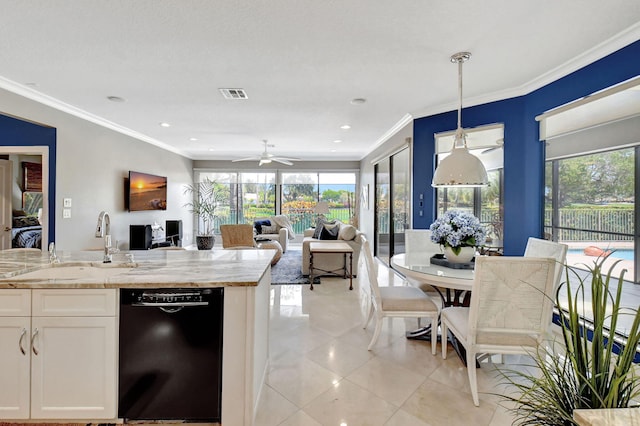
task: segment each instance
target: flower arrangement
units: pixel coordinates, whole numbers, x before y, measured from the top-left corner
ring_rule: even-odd
[[[482,244],[486,238],[486,232],[482,226],[478,218],[471,214],[466,212],[456,210],[446,211],[443,216],[439,217],[430,227],[432,241],[445,247],[450,247],[454,254],[459,255],[462,247],[474,247]]]

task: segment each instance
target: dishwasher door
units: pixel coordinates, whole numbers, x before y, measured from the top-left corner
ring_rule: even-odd
[[[166,289],[159,290],[121,289],[119,337],[119,395],[118,416],[123,419],[140,420],[177,420],[197,422],[221,422],[223,288],[209,289]]]

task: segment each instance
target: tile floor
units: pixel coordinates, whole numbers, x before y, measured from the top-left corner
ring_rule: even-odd
[[[354,291],[348,291],[348,280],[323,277],[322,283],[310,291],[308,286],[271,286],[270,356],[271,361],[256,415],[256,426],[335,426],[382,425],[391,426],[492,425],[511,425],[513,418],[499,403],[499,398],[487,392],[503,392],[492,364],[484,364],[478,373],[481,407],[474,407],[470,394],[466,369],[454,352],[450,351],[446,361],[441,358],[439,344],[437,356],[430,355],[430,343],[405,339],[405,331],[416,327],[416,320],[386,319],[382,334],[372,352],[366,349],[374,328],[372,324],[364,331],[360,303],[360,283],[366,280],[366,272],[361,265],[358,279],[354,279]],[[387,269],[380,267],[380,274],[388,275]],[[391,283],[400,284],[400,280],[392,276]],[[390,282],[385,275],[381,281]]]

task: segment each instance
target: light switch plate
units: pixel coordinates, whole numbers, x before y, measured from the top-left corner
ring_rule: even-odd
[[[63,209],[63,218],[71,218],[71,209]]]
[[[64,198],[63,201],[63,206],[66,207],[72,207],[72,199],[70,198]]]

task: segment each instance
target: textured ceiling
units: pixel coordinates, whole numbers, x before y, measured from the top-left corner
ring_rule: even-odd
[[[457,68],[448,58],[458,51],[470,51],[473,56],[464,66],[464,105],[523,94],[640,38],[640,2],[636,0],[540,0],[527,2],[507,0],[414,1],[330,0],[227,0],[65,0],[0,0],[0,86],[92,119],[194,159],[232,159],[260,154],[263,139],[268,139],[272,153],[306,160],[361,159],[406,119],[457,108]],[[242,88],[248,93],[248,100],[224,100],[219,88]],[[124,98],[125,102],[109,102],[108,95]],[[366,98],[364,104],[351,104],[353,98]],[[350,124],[351,130],[341,130],[342,124]],[[168,122],[172,127],[160,127],[159,122]]]

